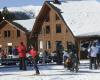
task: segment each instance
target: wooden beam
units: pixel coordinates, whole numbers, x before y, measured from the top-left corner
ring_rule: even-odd
[[[76,39],[75,42],[77,50],[77,55],[80,61],[80,39]]]

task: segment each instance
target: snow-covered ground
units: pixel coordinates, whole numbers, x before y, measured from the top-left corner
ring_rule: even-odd
[[[40,72],[41,74],[37,76],[38,75],[34,75],[35,71],[33,69],[32,71],[32,67],[29,66],[27,71],[21,71],[17,68],[19,67],[7,67],[9,68],[5,67],[0,67],[0,80],[100,80],[100,69],[96,70],[89,70],[89,62],[87,61],[81,61],[80,66],[79,72],[77,73],[68,71],[64,69],[62,65],[52,65],[48,64],[50,65],[39,66],[40,70]]]

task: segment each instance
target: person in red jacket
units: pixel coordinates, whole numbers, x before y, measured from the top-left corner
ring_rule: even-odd
[[[19,69],[22,70],[26,70],[26,61],[25,63],[26,59],[26,47],[22,41],[18,47],[17,47],[19,58],[19,62],[20,60],[19,65]]]
[[[32,48],[29,52],[29,53],[32,57],[32,63],[34,64],[34,68],[36,72],[36,75],[40,74],[37,64],[39,59],[38,53],[34,46],[32,46]]]

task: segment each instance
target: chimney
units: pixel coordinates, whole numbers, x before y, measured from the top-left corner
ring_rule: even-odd
[[[53,0],[54,4],[60,4],[60,1],[58,0]]]

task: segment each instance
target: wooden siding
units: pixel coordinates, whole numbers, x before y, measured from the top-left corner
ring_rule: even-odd
[[[37,41],[38,39],[38,51],[41,51],[39,52],[46,50],[51,53],[52,52],[57,49],[56,48],[55,42],[58,41],[62,41],[62,45],[65,49],[67,46],[67,42],[70,42],[75,43],[74,37],[73,36],[68,27],[68,26],[65,25],[64,21],[60,18],[58,14],[56,14],[56,12],[54,9],[48,6],[44,6],[48,8],[45,9],[49,11],[45,11],[48,13],[45,15],[44,12],[41,11],[40,15],[41,14],[43,16],[50,15],[49,16],[49,20],[47,21],[46,22],[44,18],[42,18],[42,19],[40,23],[44,23],[42,25],[38,25],[38,24],[34,26],[34,30],[31,32],[36,32],[36,31],[35,27],[39,27],[37,28],[42,30],[37,30],[40,31],[39,33],[38,31],[38,36]],[[61,26],[61,33],[56,33],[56,24],[60,24]],[[51,48],[50,49],[46,49],[46,42],[49,41],[51,42]],[[45,33],[45,30],[46,26],[50,26],[50,33],[48,34]],[[40,49],[39,45],[40,47],[39,41],[43,41],[43,49]],[[56,20],[56,15],[59,17],[59,20]],[[40,32],[42,33],[40,34],[39,35]]]
[[[23,32],[23,31],[19,29],[15,26],[7,21],[6,20],[7,24],[3,26],[0,30],[0,46],[1,44],[3,49],[7,48],[8,44],[8,43],[12,43],[12,47],[19,45],[19,44],[22,40],[25,44],[26,46],[27,44],[27,38],[25,32]],[[8,31],[9,29],[10,33],[10,37],[4,37],[4,31]],[[20,37],[17,37],[17,30],[20,30]],[[0,27],[1,27],[1,26],[0,25]]]

